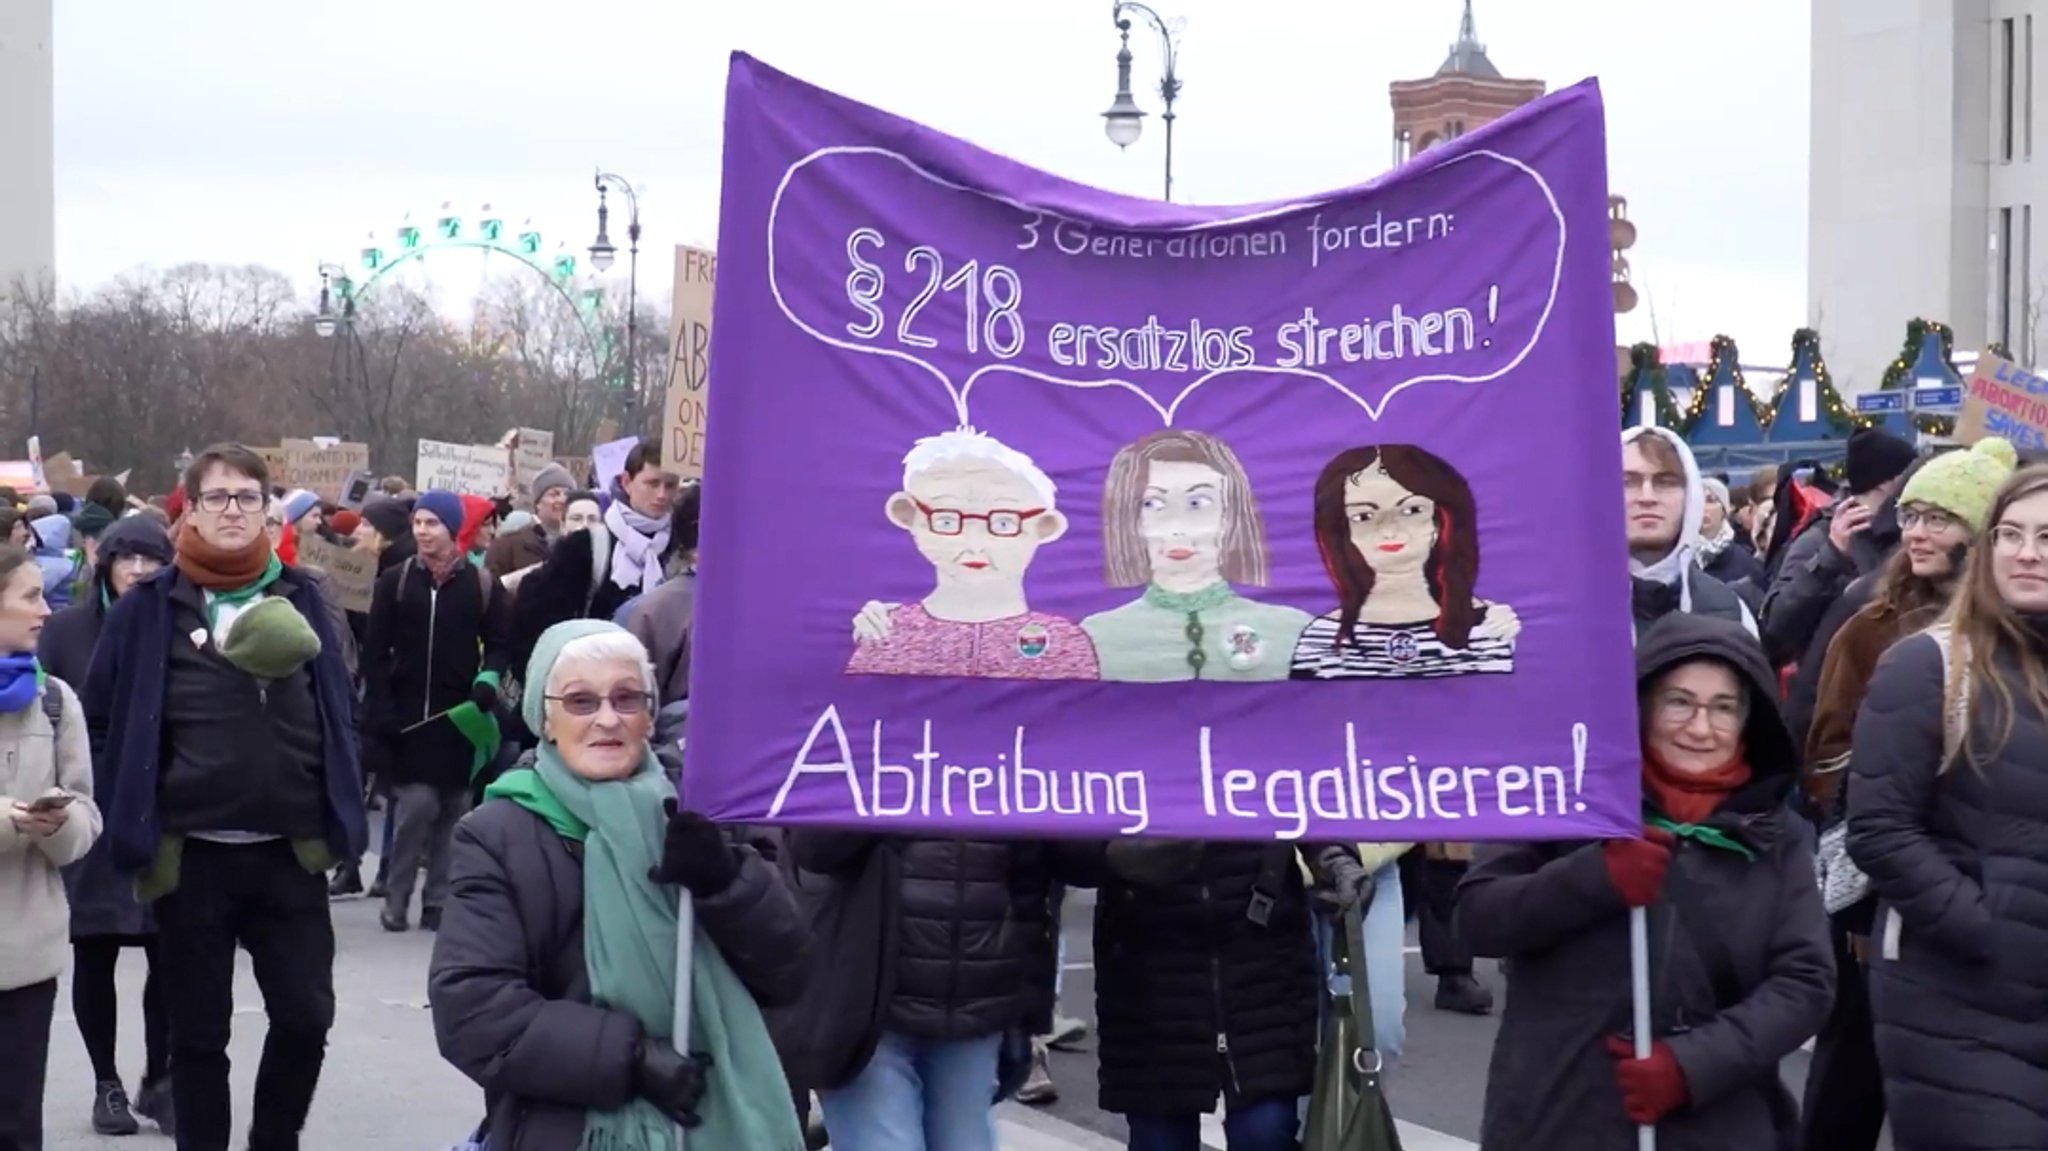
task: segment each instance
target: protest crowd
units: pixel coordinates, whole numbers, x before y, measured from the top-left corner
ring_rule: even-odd
[[[989,1151],[995,1102],[1055,1097],[1045,1053],[1079,1028],[1057,1014],[1062,893],[1095,888],[1100,1105],[1128,1117],[1132,1151],[1191,1151],[1218,1101],[1232,1151],[1386,1145],[1301,1140],[1332,1003],[1319,986],[1345,952],[1384,1075],[1400,1075],[1403,920],[1415,918],[1440,1011],[1491,1013],[1474,958],[1501,961],[1509,990],[1487,1078],[1482,1147],[1624,1149],[1647,1123],[1665,1148],[1870,1151],[1887,1121],[1899,1149],[2048,1147],[2048,987],[2037,960],[2048,922],[2048,789],[2033,781],[2048,745],[2048,475],[1997,438],[1930,456],[1879,430],[1854,435],[1839,477],[1814,464],[1706,477],[1678,436],[1639,427],[1621,437],[1645,800],[1640,839],[1506,845],[963,841],[716,825],[691,810],[679,743],[687,706],[699,483],[677,484],[652,441],[633,447],[613,476],[578,476],[549,461],[524,490],[485,497],[391,481],[347,505],[272,483],[264,456],[234,443],[207,448],[166,495],[144,501],[103,479],[85,497],[0,491],[0,763],[0,922],[0,1149],[38,1148],[59,973],[69,961],[73,1012],[98,1083],[76,1103],[107,1136],[156,1125],[186,1151],[234,1145],[226,1055],[235,950],[251,955],[269,1024],[245,1133],[250,1151],[300,1148],[335,1014],[333,901],[368,894],[385,930],[438,932],[427,977],[439,1049],[479,1087],[473,1148],[662,1148],[679,1122],[712,1148]],[[1647,909],[1655,938],[1653,1031],[1643,1055],[1630,1026],[1630,910]],[[373,558],[369,604],[352,610],[311,555]],[[139,1081],[115,1063],[116,1019],[139,1012],[148,1056]],[[681,978],[696,1002],[691,1057],[660,1041]],[[692,894],[699,940],[689,972],[674,965],[678,889]],[[1778,1063],[1811,1039],[1815,1054],[1803,1101],[1783,1087]],[[124,949],[148,964],[140,1002],[122,1002],[113,974]]]

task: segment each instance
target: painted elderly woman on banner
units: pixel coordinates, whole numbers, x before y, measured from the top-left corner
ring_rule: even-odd
[[[883,513],[893,527],[902,531],[933,571],[932,590],[913,605],[869,600],[853,619],[854,650],[845,673],[1051,680],[1097,678],[1097,658],[1088,636],[1068,618],[1031,608],[1024,579],[1039,550],[1065,536],[1069,520],[1057,508],[1056,484],[1028,455],[974,428],[963,427],[918,440],[904,458],[901,487],[886,500]]]
[[[1327,463],[1313,489],[1313,525],[1319,552],[1339,605],[1307,626],[1293,652],[1292,677],[1298,679],[1425,678],[1512,672],[1515,641],[1521,625],[1512,607],[1475,596],[1480,556],[1475,503],[1469,484],[1454,466],[1420,447],[1402,443],[1352,448]]]
[[[1103,496],[1105,578],[1111,587],[1144,587],[1142,595],[1127,605],[1084,618],[1080,626],[1094,642],[1103,681],[1162,682],[1193,680],[1266,681],[1289,678],[1291,652],[1312,617],[1298,608],[1254,602],[1241,596],[1233,585],[1265,586],[1269,574],[1264,528],[1246,473],[1232,450],[1220,440],[1202,432],[1172,429],[1152,433],[1122,448],[1112,460]]]

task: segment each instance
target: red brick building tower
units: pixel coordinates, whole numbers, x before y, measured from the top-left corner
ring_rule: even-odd
[[[1543,80],[1505,78],[1489,58],[1478,39],[1471,0],[1466,0],[1457,40],[1439,70],[1429,79],[1392,82],[1390,89],[1394,118],[1393,162],[1397,165],[1440,141],[1458,137],[1543,95],[1547,89]]]

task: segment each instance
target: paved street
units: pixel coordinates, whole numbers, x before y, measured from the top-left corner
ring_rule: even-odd
[[[306,1142],[307,1151],[430,1151],[454,1143],[481,1115],[480,1093],[441,1059],[435,1048],[425,1000],[424,975],[433,937],[418,931],[392,936],[378,928],[375,904],[355,899],[336,904],[338,1018]],[[1477,1138],[1485,1071],[1497,1017],[1474,1018],[1438,1012],[1429,1004],[1433,989],[1411,944],[1408,969],[1407,1048],[1389,1092],[1402,1124],[1406,1151],[1472,1151]],[[1079,1052],[1055,1052],[1052,1067],[1062,1097],[1042,1110],[1007,1103],[998,1114],[1004,1151],[1120,1151],[1124,1134],[1122,1118],[1096,1110],[1093,1038]],[[170,1144],[145,1122],[146,1134],[132,1140],[97,1137],[90,1130],[91,1073],[64,997],[53,1039],[46,1119],[51,1151],[140,1151]],[[1069,902],[1065,1011],[1093,1022],[1092,938],[1092,893],[1074,892]],[[263,1032],[260,999],[244,958],[238,983],[233,1055],[237,1118],[244,1121]],[[133,1088],[142,1063],[139,1009],[143,961],[134,953],[123,959],[122,1064]],[[1797,1091],[1808,1061],[1802,1052],[1786,1062],[1786,1076]],[[1500,993],[1500,982],[1490,963],[1482,963],[1481,976]],[[1222,1148],[1220,1125],[1208,1125],[1209,1146]]]

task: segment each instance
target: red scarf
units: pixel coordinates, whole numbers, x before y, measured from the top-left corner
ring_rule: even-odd
[[[430,550],[421,542],[417,548],[417,554],[421,563],[428,571],[433,584],[436,588],[446,585],[455,572],[465,561],[465,557],[451,539],[444,550]]]
[[[1679,824],[1698,824],[1708,819],[1731,794],[1750,780],[1752,771],[1746,761],[1744,749],[1739,745],[1729,762],[1704,772],[1694,773],[1680,772],[1667,765],[1648,747],[1644,748],[1643,780],[1647,795],[1655,809]]]

